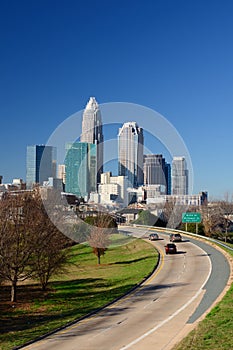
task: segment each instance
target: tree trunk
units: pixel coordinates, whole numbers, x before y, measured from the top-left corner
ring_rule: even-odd
[[[226,229],[225,229],[225,243],[227,242],[227,235],[228,235],[228,230],[227,230],[227,226],[226,226]],[[227,224],[226,224],[227,225]]]
[[[98,256],[97,254],[98,258],[98,264],[100,264],[100,255],[101,257],[99,250],[98,252]]]
[[[15,278],[12,282],[11,289],[11,302],[16,302],[17,300],[16,292],[17,290],[17,281]]]

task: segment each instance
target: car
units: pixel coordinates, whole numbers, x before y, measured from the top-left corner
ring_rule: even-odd
[[[173,243],[168,243],[165,247],[165,253],[168,254],[175,254],[177,253],[177,249],[175,244]]]
[[[170,242],[181,242],[182,240],[182,238],[180,234],[178,233],[174,233],[176,234],[170,234]]]
[[[154,240],[158,240],[159,239],[159,235],[156,233],[152,233],[150,234],[149,235],[149,240],[154,241]]]

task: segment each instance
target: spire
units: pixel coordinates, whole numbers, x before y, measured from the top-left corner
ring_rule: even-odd
[[[90,110],[94,111],[98,109],[99,107],[98,108],[98,103],[96,101],[95,97],[90,97],[90,98],[86,106],[85,110]]]

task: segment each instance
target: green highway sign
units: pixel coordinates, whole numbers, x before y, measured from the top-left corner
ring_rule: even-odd
[[[201,221],[201,215],[200,213],[192,212],[185,212],[187,213],[182,213],[182,223],[200,223]]]

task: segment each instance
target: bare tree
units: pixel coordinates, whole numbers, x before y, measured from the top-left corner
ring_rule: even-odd
[[[42,212],[44,217],[37,217],[38,222],[40,222],[40,226],[37,231],[37,240],[34,248],[33,255],[33,263],[32,274],[33,278],[38,279],[40,283],[43,291],[45,290],[51,277],[65,271],[67,266],[69,262],[70,254],[70,250],[64,249],[71,244],[71,241],[58,230],[50,220],[46,214]],[[40,216],[41,212],[38,213]]]
[[[166,223],[167,223],[167,227],[176,229],[180,224],[182,219],[182,214],[186,209],[186,207],[182,205],[176,204],[176,200],[174,199],[171,200],[166,202],[163,209],[163,217]]]
[[[94,218],[93,223],[94,225],[96,225],[91,228],[90,236],[88,241],[93,250],[93,253],[97,256],[98,264],[100,264],[100,257],[104,255],[106,250],[110,243],[109,236],[109,235],[111,231],[111,224],[112,220],[111,216],[110,216],[106,214],[101,214]]]
[[[230,226],[231,222],[231,219],[230,219],[233,213],[233,205],[232,196],[230,197],[229,193],[225,193],[224,198],[225,199],[219,202],[218,203],[222,216],[222,220],[224,233],[223,235],[226,243],[228,235],[228,230]]]
[[[218,232],[220,232],[222,226],[224,221],[221,208],[220,209],[219,203],[213,203],[206,206],[202,206],[201,211],[202,218],[202,222],[204,227],[205,234],[208,238],[212,236]]]
[[[36,237],[34,244],[33,256],[32,257],[33,265],[31,269],[33,278],[38,279],[43,290],[45,290],[51,277],[57,274],[65,271],[69,261],[70,255],[70,251],[64,248],[72,245],[73,241],[61,233],[58,228],[61,228],[61,221],[64,225],[64,205],[60,194],[55,191],[50,191],[47,199],[42,201],[40,191],[35,190],[34,196],[36,208],[34,218],[34,226]],[[54,219],[52,223],[50,216]]]
[[[62,245],[58,234],[54,234],[50,232],[47,237],[44,236],[45,240],[41,244],[38,249],[35,250],[33,259],[34,263],[33,272],[32,277],[39,280],[42,290],[46,290],[49,281],[52,276],[60,274],[61,272],[65,272],[67,267],[70,254],[68,249],[62,249]]]
[[[63,268],[68,258],[68,253],[63,248],[69,243],[68,238],[61,234],[56,227],[50,220],[45,210],[37,188],[33,192],[14,195],[10,195],[0,202],[0,278],[11,283],[11,301],[15,302],[17,298],[16,294],[18,282],[34,277],[39,279],[43,289],[46,288],[49,278]]]
[[[28,194],[21,195],[12,195],[8,197],[0,202],[0,277],[4,280],[11,282],[11,301],[15,302],[17,298],[16,291],[18,281],[22,281],[30,277],[32,273],[30,268],[32,255],[34,248],[34,238],[32,229],[33,225],[33,210],[32,197],[31,199]],[[29,215],[29,208],[31,208],[31,215]]]

